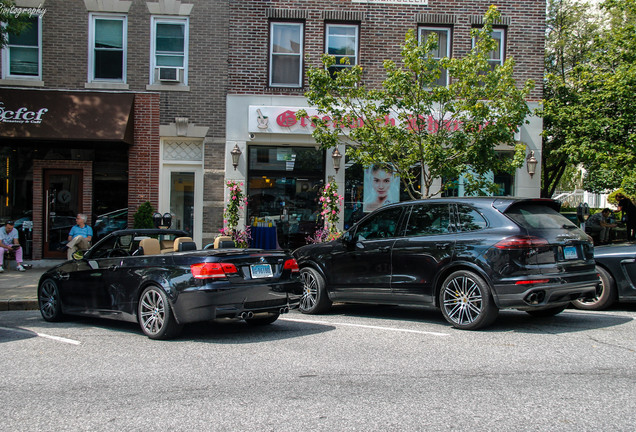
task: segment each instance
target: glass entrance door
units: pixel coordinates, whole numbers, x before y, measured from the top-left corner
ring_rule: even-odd
[[[184,165],[175,165],[173,166],[164,166],[165,170],[163,177],[163,191],[168,191],[167,196],[163,195],[160,198],[160,204],[159,209],[161,213],[170,212],[173,217],[171,228],[185,230],[193,239],[199,248],[204,247],[201,243],[202,239],[202,189],[203,177],[201,168],[199,167]]]
[[[188,172],[172,171],[170,178],[170,210],[173,215],[173,228],[185,230],[192,238],[194,223],[194,198],[195,176],[194,172]]]
[[[71,228],[75,223],[75,218],[82,208],[82,193],[83,175],[81,170],[44,170],[44,201],[45,205],[44,212],[44,243],[43,258],[66,258],[65,243]]]

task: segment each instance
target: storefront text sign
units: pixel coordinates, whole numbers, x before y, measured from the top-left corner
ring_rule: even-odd
[[[364,126],[364,118],[348,117],[343,124],[336,124],[329,116],[319,115],[317,110],[309,108],[302,108],[307,112],[307,116],[299,119],[296,116],[301,107],[270,106],[249,106],[249,123],[248,132],[292,134],[311,134],[316,126],[314,119],[319,118],[331,127],[341,127],[345,129],[353,129]],[[408,118],[406,128],[410,130],[426,130],[430,132],[437,132],[441,127],[450,130],[457,130],[461,127],[461,123],[455,120],[439,120],[433,115]],[[386,116],[383,121],[387,125],[394,126],[400,122],[395,117]]]
[[[12,109],[5,107],[3,102],[0,100],[0,122],[5,123],[20,123],[22,124],[27,123],[38,124],[42,122],[42,116],[48,112],[48,108],[41,108],[36,111],[30,110],[25,107],[21,107],[16,109]]]

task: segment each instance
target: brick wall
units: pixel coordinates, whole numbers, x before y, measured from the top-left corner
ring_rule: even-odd
[[[231,3],[232,10],[230,25],[230,72],[229,92],[236,94],[276,94],[287,95],[302,94],[303,90],[287,90],[279,88],[268,88],[268,69],[269,37],[268,16],[282,16],[289,15],[276,10],[297,10],[305,23],[305,56],[309,56],[311,65],[320,65],[320,55],[324,52],[324,24],[329,17],[360,17],[360,63],[364,66],[366,82],[377,86],[385,76],[382,64],[383,59],[400,60],[400,52],[406,32],[410,29],[416,29],[423,19],[431,15],[454,16],[452,56],[461,56],[471,48],[470,31],[472,27],[471,16],[482,16],[491,4],[496,4],[508,23],[507,32],[506,56],[516,59],[515,77],[520,84],[531,78],[537,84],[529,99],[534,101],[542,99],[542,87],[545,21],[545,0],[513,0],[495,1],[473,0],[429,0],[428,6],[408,6],[353,3],[349,0],[307,0],[302,2],[287,0],[274,0],[265,2],[258,0],[236,0]]]
[[[160,149],[159,124],[159,94],[144,93],[146,94],[136,94],[133,109],[134,133],[134,145],[129,148],[128,207],[129,205],[128,221],[129,226],[133,227],[133,216],[140,204],[149,201],[154,208],[158,208],[159,190]]]
[[[190,121],[202,126],[210,126],[208,137],[225,137],[225,98],[227,82],[227,44],[229,17],[228,0],[190,0],[181,2],[194,5],[189,16],[189,92],[179,92],[161,91],[161,125],[167,125],[177,117],[188,117]],[[46,10],[43,20],[42,31],[43,79],[45,88],[77,90],[84,89],[88,79],[89,13],[81,0],[48,0],[42,5]],[[130,91],[145,91],[150,79],[150,49],[151,15],[146,4],[148,0],[133,0],[127,16],[127,83]]]

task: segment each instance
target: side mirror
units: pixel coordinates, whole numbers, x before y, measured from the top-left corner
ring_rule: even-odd
[[[354,246],[356,242],[357,236],[356,236],[350,231],[346,231],[342,236],[341,238],[343,243],[345,247],[350,248]]]
[[[82,260],[86,251],[80,250],[73,253],[72,257],[74,261]]]

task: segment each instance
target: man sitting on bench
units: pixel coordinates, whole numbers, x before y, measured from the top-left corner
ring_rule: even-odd
[[[66,246],[67,248],[67,259],[69,260],[73,259],[73,254],[78,250],[86,250],[90,248],[90,244],[93,233],[92,227],[86,225],[87,215],[79,213],[76,218],[77,225],[72,227],[69,233],[68,242]]]
[[[19,243],[18,232],[14,227],[14,222],[10,220],[6,222],[5,226],[0,229],[0,245],[3,249],[0,253],[0,273],[4,272],[4,257],[6,252],[10,251],[14,251],[17,265],[17,270],[22,272],[26,269],[22,266],[23,254],[22,249]]]

